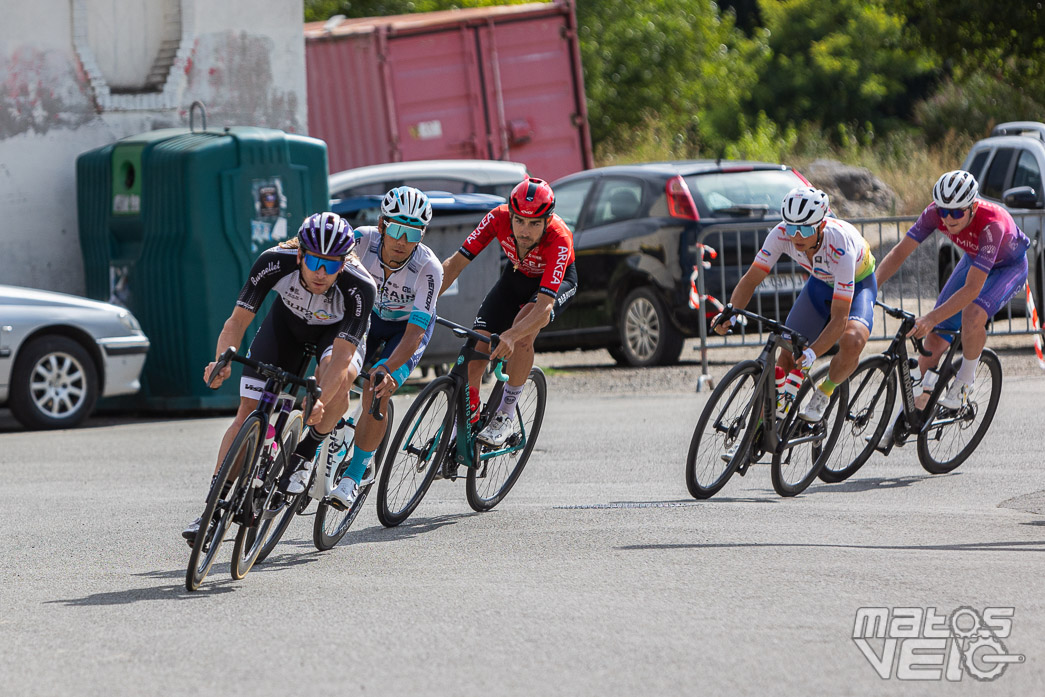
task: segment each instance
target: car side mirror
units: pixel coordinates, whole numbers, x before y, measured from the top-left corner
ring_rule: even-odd
[[[1006,206],[1013,208],[1036,209],[1043,208],[1043,203],[1039,200],[1036,192],[1034,188],[1030,186],[1022,186],[1009,189],[1005,191],[1002,198]]]

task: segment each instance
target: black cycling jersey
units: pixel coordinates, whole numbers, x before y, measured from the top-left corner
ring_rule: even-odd
[[[346,261],[336,281],[327,292],[321,295],[314,294],[303,287],[295,249],[285,249],[277,246],[267,250],[260,255],[251,269],[250,275],[237,300],[237,305],[256,314],[269,291],[275,289],[287,310],[305,325],[337,325],[337,336],[359,346],[363,343],[376,293],[376,285],[372,278],[355,257],[350,256]]]

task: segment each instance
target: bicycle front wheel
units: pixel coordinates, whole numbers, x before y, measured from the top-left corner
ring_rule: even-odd
[[[708,499],[724,486],[738,466],[748,455],[753,437],[753,429],[748,429],[754,404],[760,396],[755,389],[763,367],[755,360],[746,360],[730,369],[709,397],[698,419],[690,444],[686,466],[686,484],[691,495],[698,499]]]
[[[468,470],[466,486],[467,500],[474,511],[481,512],[490,510],[504,498],[518,480],[534,447],[541,428],[546,407],[547,391],[546,377],[540,367],[533,367],[516,402],[513,433],[498,447],[476,442],[476,461]]]
[[[339,510],[326,501],[321,501],[318,506],[314,523],[313,542],[318,550],[325,551],[337,545],[350,528],[363,506],[365,500],[373,484],[372,469],[367,469],[363,481],[372,480],[368,483],[362,485],[356,499],[348,510]],[[385,412],[387,425],[384,436],[375,454],[370,468],[374,468],[382,461],[389,439],[394,421],[394,408],[390,399]],[[338,486],[349,466],[354,443],[354,430],[351,438],[346,439],[346,456],[334,473],[329,483],[330,491]]]
[[[393,527],[405,521],[421,501],[430,486],[450,440],[448,432],[453,426],[453,399],[456,393],[456,381],[448,375],[433,381],[421,391],[410,406],[389,445],[378,480],[377,516],[385,527]]]
[[[864,359],[847,381],[849,392],[847,405],[843,412],[844,422],[832,455],[818,474],[821,480],[828,483],[836,483],[846,480],[862,467],[874,452],[884,434],[895,403],[897,384],[892,364],[885,356],[877,355]]]
[[[261,563],[268,557],[280,540],[297,512],[301,497],[307,497],[307,492],[296,496],[290,496],[283,506],[282,510],[275,519],[265,520],[262,524],[261,534],[263,538],[262,545],[255,563]],[[303,430],[303,414],[298,410],[294,410],[291,414],[284,429],[278,462],[281,469],[285,467],[291,455],[295,451]]]
[[[258,454],[262,421],[260,417],[248,418],[233,441],[212,484],[190,556],[186,576],[186,587],[188,591],[196,591],[209,572],[234,516],[248,493],[246,479]],[[234,469],[238,474],[232,476]]]
[[[805,490],[817,476],[829,458],[843,426],[846,411],[839,406],[848,404],[848,383],[844,382],[836,387],[821,419],[816,422],[807,422],[799,417],[804,399],[809,396],[822,375],[827,374],[825,370],[803,383],[781,427],[780,442],[773,456],[771,471],[774,490],[782,497],[793,497]]]
[[[952,471],[960,465],[971,455],[985,435],[995,415],[1002,388],[1002,367],[997,355],[989,349],[984,349],[980,358],[975,381],[968,388],[959,408],[955,410],[943,408],[937,405],[929,422],[918,434],[917,447],[919,461],[925,470],[933,474],[942,474]],[[950,372],[953,376],[961,365],[961,358],[952,363]]]

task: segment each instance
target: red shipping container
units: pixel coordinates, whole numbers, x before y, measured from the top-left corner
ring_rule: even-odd
[[[562,0],[556,3],[490,7],[305,24],[309,135],[327,141],[331,172],[377,163],[429,159],[482,159],[511,160],[524,163],[531,174],[550,180],[593,166],[573,2]]]

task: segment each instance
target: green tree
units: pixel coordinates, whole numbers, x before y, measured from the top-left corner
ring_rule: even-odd
[[[304,0],[305,21],[324,21],[334,15],[341,14],[351,18],[384,16],[452,9],[501,5],[522,4],[526,2],[544,2],[549,0]]]
[[[885,6],[886,0],[837,0],[827,3],[816,0],[760,0],[761,15],[771,56],[747,105],[749,113],[765,112],[778,125],[818,123],[838,141],[855,129],[868,139],[874,132],[889,130],[909,115],[913,104],[912,89],[924,89],[938,62],[934,55],[922,47],[913,33],[906,28],[904,16],[889,11]]]
[[[577,16],[592,138],[595,145],[625,142],[636,130],[652,122],[659,131],[675,133],[692,153],[702,148],[718,150],[741,132],[738,108],[757,78],[758,68],[766,56],[764,43],[746,38],[734,25],[732,13],[721,13],[713,2],[688,3],[675,0],[620,0],[611,6],[597,0],[577,0]]]

